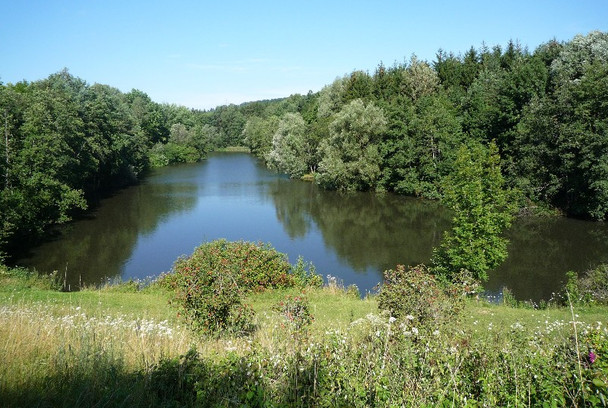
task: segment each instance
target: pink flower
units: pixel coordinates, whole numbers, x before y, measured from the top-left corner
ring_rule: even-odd
[[[591,364],[593,364],[597,358],[597,355],[592,351],[590,351],[588,357]]]

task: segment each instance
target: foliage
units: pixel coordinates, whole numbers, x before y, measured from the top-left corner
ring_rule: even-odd
[[[316,273],[316,269],[312,262],[309,262],[307,265],[303,257],[299,256],[295,264],[291,266],[290,273],[293,277],[295,286],[303,288],[310,287],[320,287],[324,284],[321,275]]]
[[[319,173],[316,180],[325,188],[347,190],[363,190],[374,188],[380,175],[380,155],[378,150],[377,142],[385,127],[386,121],[382,110],[371,103],[366,104],[360,99],[355,99],[347,105],[338,113],[329,127],[330,131],[329,138],[322,141],[319,148],[323,153],[323,158],[319,164]]]
[[[273,309],[282,315],[289,329],[296,340],[300,341],[305,338],[307,329],[314,320],[314,318],[310,310],[311,307],[309,302],[304,296],[293,296],[289,295],[274,305]]]
[[[217,137],[213,127],[203,122],[203,118],[186,108],[153,103],[145,93],[135,90],[125,94],[110,86],[98,84],[91,85],[63,70],[43,80],[30,83],[0,84],[0,110],[2,142],[0,148],[0,254],[27,241],[35,241],[52,225],[69,221],[74,214],[87,208],[100,192],[132,183],[146,171],[150,164],[156,166],[179,162],[193,162],[205,156]]]
[[[249,305],[243,304],[244,296],[252,291],[258,292],[273,288],[282,288],[312,284],[318,282],[313,270],[307,273],[302,260],[292,268],[284,254],[278,253],[272,246],[241,241],[231,242],[224,240],[218,240],[198,246],[190,257],[184,257],[177,260],[170,274],[164,275],[160,283],[174,292],[174,302],[179,306],[186,319],[194,329],[204,334],[247,333],[253,329],[253,311]]]
[[[576,305],[589,305],[593,304],[608,305],[608,265],[603,264],[579,274],[570,270],[566,275],[566,281],[560,293],[556,294],[556,299],[554,299],[559,305],[566,306],[571,302]]]
[[[388,108],[389,128],[380,148],[383,156],[382,184],[385,189],[398,193],[431,198],[439,198],[440,183],[443,177],[451,172],[458,147],[463,141],[462,128],[456,109],[445,93],[439,91],[435,94],[425,96],[417,100],[416,106],[392,106]]]
[[[325,188],[344,190],[376,189],[430,198],[440,198],[443,179],[451,173],[459,146],[463,143],[489,145],[493,139],[501,153],[506,186],[519,189],[534,207],[557,208],[566,214],[601,220],[606,218],[608,203],[605,187],[608,173],[604,166],[608,143],[605,139],[606,117],[606,80],[608,47],[605,32],[592,32],[585,36],[579,35],[564,43],[549,41],[533,52],[512,41],[506,46],[471,48],[460,56],[440,49],[432,65],[413,56],[407,63],[387,67],[380,63],[373,76],[359,70],[336,80],[313,96],[302,97],[300,103],[288,105],[294,110],[277,114],[285,101],[268,102],[269,106],[259,113],[260,120],[268,120],[271,113],[281,120],[298,111],[307,124],[301,140],[290,139],[289,146],[300,147],[307,144],[306,160],[311,172],[318,169],[317,180]],[[385,122],[372,137],[352,119],[344,119],[355,103],[381,108]],[[273,163],[295,162],[297,148],[274,150]],[[292,177],[298,177],[303,166],[297,165],[293,174],[284,168]],[[268,131],[263,139],[268,147],[273,133]],[[257,156],[268,157],[268,149]],[[362,121],[370,118],[359,112]]]
[[[333,82],[317,93],[218,107],[209,111],[198,111],[175,105],[154,103],[145,93],[135,90],[125,94],[107,85],[91,85],[63,70],[41,81],[0,84],[0,211],[0,251],[9,252],[24,239],[33,239],[50,226],[67,220],[86,207],[96,192],[135,181],[148,167],[201,160],[212,149],[246,145],[257,157],[270,158],[269,164],[293,177],[317,172],[316,179],[323,187],[340,190],[382,190],[430,198],[440,198],[444,178],[451,174],[460,145],[496,141],[502,160],[505,185],[519,189],[532,207],[556,208],[565,214],[602,221],[608,217],[607,125],[608,34],[596,31],[561,42],[550,40],[532,52],[512,41],[506,46],[471,48],[460,55],[440,49],[432,63],[412,57],[408,62],[387,67],[380,63],[373,74],[357,70]]]
[[[268,118],[252,117],[247,121],[243,130],[243,142],[250,150],[253,155],[260,157],[266,157],[270,152],[272,145],[272,136],[276,133],[279,121],[278,116],[272,116]]]
[[[464,298],[454,287],[444,287],[426,266],[422,265],[407,268],[401,264],[394,269],[384,271],[384,280],[378,298],[378,305],[381,310],[388,310],[391,316],[402,322],[408,321],[418,327],[436,328],[443,324],[453,321],[462,310]]]
[[[58,290],[62,288],[61,280],[56,272],[48,275],[41,275],[35,272],[25,268],[17,267],[11,268],[4,265],[0,264],[0,286],[5,287],[10,287],[14,290],[18,289],[22,290],[28,288],[36,288],[46,290]]]
[[[281,172],[289,174],[292,178],[301,178],[308,170],[308,164],[309,160],[306,154],[307,149],[305,137],[306,133],[306,124],[300,113],[288,113],[283,116],[279,122],[278,127],[272,138],[272,146],[265,158],[269,167]]]
[[[401,325],[386,313],[352,316],[350,309],[331,307],[345,302],[374,305],[374,299],[346,299],[343,292],[334,294],[327,288],[307,291],[307,311],[315,313],[316,320],[303,326],[307,334],[294,343],[293,331],[282,328],[283,317],[271,312],[260,317],[258,335],[243,339],[237,337],[198,339],[173,319],[161,293],[127,293],[92,290],[68,294],[46,291],[34,298],[35,289],[2,289],[0,311],[0,376],[3,380],[0,396],[3,406],[92,406],[100,403],[107,406],[258,406],[273,407],[296,406],[418,406],[606,406],[608,376],[608,332],[605,326],[605,307],[580,308],[571,319],[565,309],[538,310],[516,309],[469,300],[458,324],[432,326],[427,330],[407,318]],[[257,308],[270,312],[272,306],[263,299],[284,297],[284,291],[266,292],[250,297]],[[329,308],[331,318],[323,323],[318,311]],[[304,305],[306,301],[292,299],[291,305]]]
[[[444,202],[454,212],[452,231],[446,234],[441,245],[433,255],[433,269],[435,273],[450,280],[460,271],[467,271],[475,280],[487,281],[487,272],[497,267],[507,257],[506,240],[501,233],[510,225],[516,205],[514,192],[505,188],[503,177],[500,170],[500,160],[496,145],[492,142],[488,148],[476,143],[470,149],[464,146],[459,150],[454,170],[443,182]]]

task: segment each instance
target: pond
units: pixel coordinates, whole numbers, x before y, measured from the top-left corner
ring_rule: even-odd
[[[252,156],[244,153],[215,153],[202,163],[157,169],[139,184],[122,190],[104,200],[87,216],[61,228],[57,238],[30,250],[17,264],[35,268],[41,272],[58,271],[73,286],[117,280],[142,279],[168,271],[179,256],[190,254],[197,245],[220,238],[268,243],[288,256],[293,264],[299,256],[314,264],[319,274],[337,276],[345,285],[356,284],[363,294],[371,290],[382,280],[382,271],[398,264],[412,265],[429,262],[434,247],[440,244],[442,234],[450,227],[449,214],[437,202],[389,194],[361,193],[342,193],[322,190],[312,183],[292,180],[268,170]],[[608,259],[608,228],[606,224],[562,218],[523,218],[517,220],[507,234],[510,240],[508,260],[495,271],[490,272],[490,280],[483,286],[497,295],[506,285],[518,299],[547,299],[558,289],[568,270],[582,271]]]

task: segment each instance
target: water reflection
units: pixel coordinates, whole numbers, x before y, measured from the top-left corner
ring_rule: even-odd
[[[517,220],[507,233],[509,240],[509,256],[503,265],[490,274],[489,282],[485,285],[490,291],[499,292],[504,285],[510,288],[517,299],[526,300],[548,299],[563,285],[565,273],[570,270],[582,272],[600,263],[608,261],[608,225],[604,224],[564,218],[522,218]]]
[[[153,233],[160,223],[168,219],[170,215],[187,211],[194,206],[197,186],[186,182],[168,183],[145,183],[125,189],[113,197],[103,200],[98,208],[87,217],[72,223],[60,229],[58,238],[33,249],[28,257],[19,261],[19,264],[32,267],[44,272],[56,270],[67,277],[67,283],[73,286],[81,283],[93,284],[120,277],[120,273],[125,263],[131,256],[138,240]],[[151,270],[149,274],[156,274],[160,271]]]
[[[278,183],[269,191],[277,209],[277,216],[291,238],[305,236],[313,224],[320,231],[325,246],[330,248],[356,272],[367,273],[371,268],[378,273],[397,264],[415,265],[429,260],[434,246],[439,244],[442,232],[449,226],[449,219],[446,212],[435,202],[385,194],[379,195],[371,193],[343,193],[323,191],[310,183],[292,181],[287,183]]]

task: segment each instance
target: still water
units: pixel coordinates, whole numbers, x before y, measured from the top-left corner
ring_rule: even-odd
[[[449,214],[435,202],[388,194],[359,193],[345,194],[320,190],[312,183],[291,180],[267,170],[250,155],[237,153],[216,153],[203,163],[158,169],[138,185],[122,190],[104,201],[86,217],[63,227],[58,238],[31,250],[18,264],[36,268],[40,272],[59,271],[75,287],[79,282],[94,284],[110,280],[153,277],[170,269],[176,258],[188,254],[201,243],[221,238],[269,243],[279,251],[287,254],[293,264],[299,255],[313,262],[319,274],[337,276],[345,285],[356,284],[364,294],[381,281],[382,271],[397,264],[411,265],[428,262],[444,231],[450,227]],[[499,293],[504,286],[509,287],[518,299],[547,299],[559,286],[568,270],[582,270],[608,260],[608,225],[568,219],[526,219],[518,219],[507,233],[510,240],[508,260],[497,270],[490,273],[490,280],[483,286],[491,292]]]

